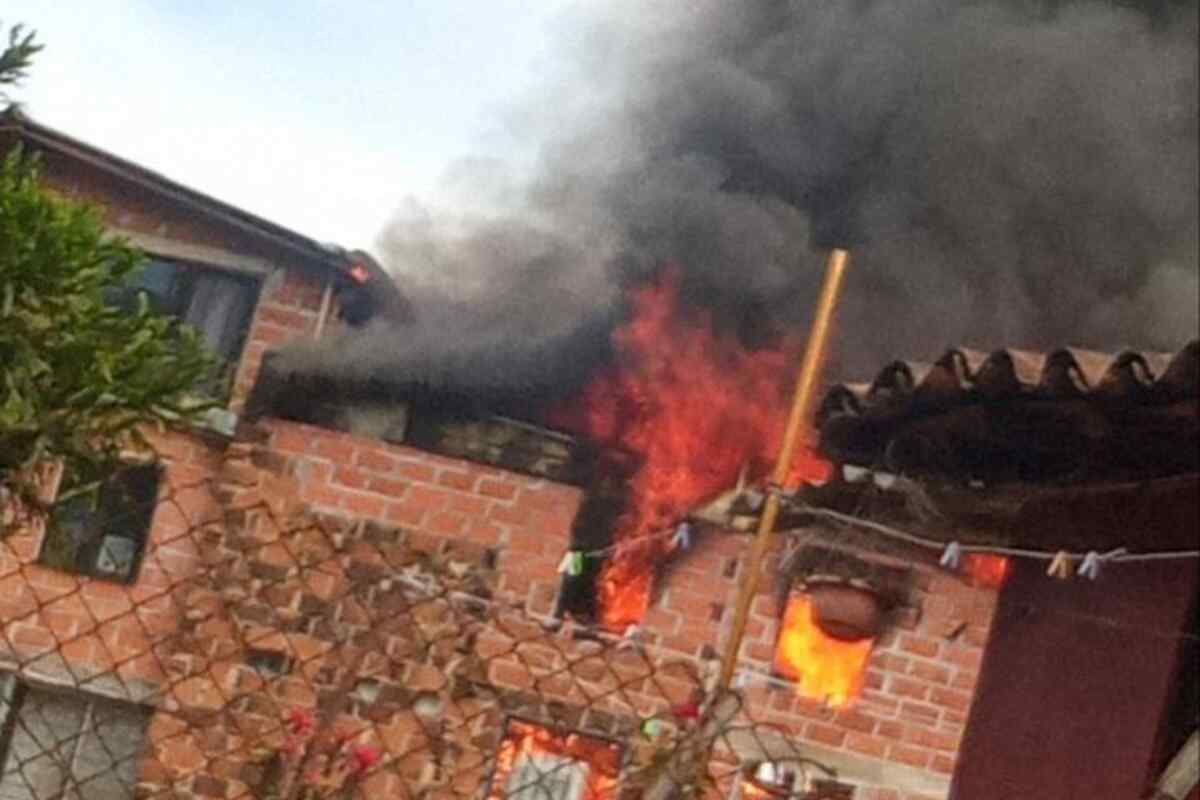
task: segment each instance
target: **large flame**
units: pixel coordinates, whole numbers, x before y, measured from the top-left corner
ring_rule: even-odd
[[[836,707],[844,705],[856,697],[862,687],[873,642],[872,638],[851,643],[830,637],[821,630],[814,618],[812,604],[808,596],[800,593],[793,593],[789,598],[777,644],[774,667],[777,673],[796,682],[797,692],[803,696],[824,702]]]
[[[630,482],[628,506],[613,535],[616,543],[645,540],[643,546],[619,548],[601,573],[598,586],[603,624],[617,631],[640,620],[649,604],[654,563],[670,548],[664,536],[646,539],[670,529],[698,503],[733,485],[743,464],[764,472],[778,451],[787,414],[787,392],[799,348],[791,344],[775,349],[746,350],[735,337],[717,333],[708,314],[680,306],[678,268],[667,268],[657,281],[632,292],[630,321],[615,332],[616,365],[603,372],[586,387],[581,398],[552,414],[555,424],[584,433],[597,442],[632,452],[640,463]],[[801,447],[792,473],[793,482],[826,480],[830,467]]]
[[[611,800],[616,797],[616,786],[621,763],[621,749],[617,744],[573,733],[557,734],[544,726],[513,719],[508,722],[507,733],[498,750],[495,770],[487,800],[501,800],[505,798],[509,778],[522,756],[538,753],[565,757],[587,765],[586,791],[582,800]]]

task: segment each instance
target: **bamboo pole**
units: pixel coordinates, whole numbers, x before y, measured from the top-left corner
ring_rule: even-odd
[[[826,273],[815,317],[797,382],[780,452],[772,477],[773,487],[782,487],[788,478],[800,433],[806,422],[825,355],[827,337],[849,258],[848,251],[833,248],[828,258]],[[718,694],[728,690],[735,670],[751,604],[757,592],[763,558],[779,512],[780,502],[776,490],[767,493],[762,514],[739,590],[731,634],[724,650],[718,684]]]

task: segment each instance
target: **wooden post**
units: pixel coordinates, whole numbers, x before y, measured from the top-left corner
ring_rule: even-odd
[[[740,585],[731,633],[724,650],[717,688],[718,697],[729,688],[734,674],[751,604],[757,591],[762,562],[781,505],[776,489],[783,487],[789,476],[799,435],[806,422],[825,354],[827,336],[848,261],[848,251],[834,248],[829,255],[825,278],[802,365],[797,381],[794,397],[780,452],[772,477],[772,491],[768,492],[758,528]]]

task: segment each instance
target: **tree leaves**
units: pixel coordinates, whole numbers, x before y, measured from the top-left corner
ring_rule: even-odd
[[[55,197],[40,185],[36,163],[16,150],[0,164],[0,485],[14,486],[17,476],[31,474],[36,461],[60,458],[81,483],[114,468],[122,449],[139,445],[138,425],[193,422],[214,403],[198,401],[196,388],[215,365],[196,332],[153,312],[143,300],[132,310],[115,309],[104,299],[140,266],[141,255],[125,242],[108,236],[95,209]]]
[[[23,26],[18,24],[9,31],[9,43],[0,54],[0,85],[14,85],[24,78],[35,54],[43,49],[43,45],[35,41],[36,31],[26,31]],[[7,99],[7,95],[0,90],[0,99]]]

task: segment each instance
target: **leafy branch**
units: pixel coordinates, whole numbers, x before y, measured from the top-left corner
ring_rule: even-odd
[[[36,31],[25,29],[20,23],[10,29],[8,43],[0,55],[0,86],[14,86],[26,77],[35,55],[45,47],[36,41]],[[0,99],[8,100],[8,95],[0,89]]]

